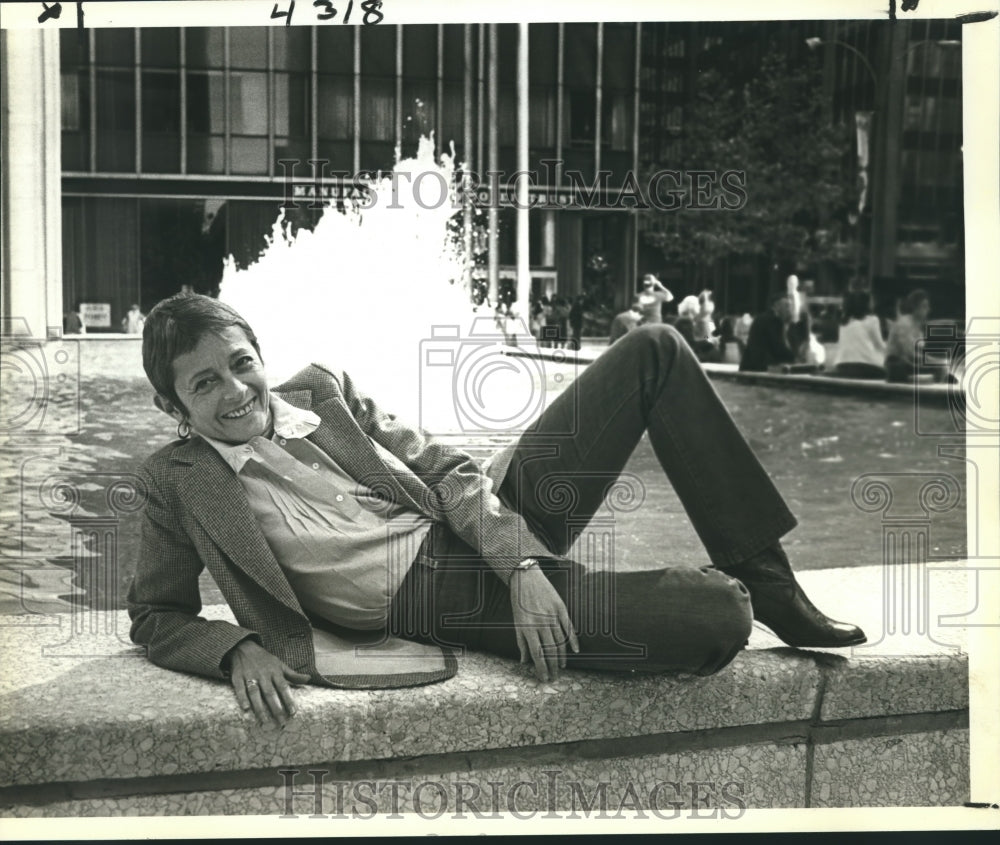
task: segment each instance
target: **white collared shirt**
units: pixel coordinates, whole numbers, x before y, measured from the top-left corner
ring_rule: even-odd
[[[274,429],[272,437],[256,436],[243,444],[229,444],[203,437],[236,473],[247,494],[252,512],[303,608],[344,627],[367,630],[384,626],[391,602],[433,523],[432,519],[389,502],[355,480],[324,451],[307,439],[322,423],[314,412],[294,407],[272,392],[269,406]]]

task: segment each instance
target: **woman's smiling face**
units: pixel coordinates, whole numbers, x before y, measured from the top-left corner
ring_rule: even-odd
[[[174,386],[177,395],[188,411],[187,419],[194,431],[204,436],[229,443],[243,443],[255,436],[264,434],[269,429],[269,396],[263,364],[242,329],[233,326],[216,333],[205,334],[194,349],[177,357],[173,362]]]

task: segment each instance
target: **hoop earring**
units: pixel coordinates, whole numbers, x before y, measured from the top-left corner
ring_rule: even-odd
[[[186,418],[178,423],[176,431],[178,437],[182,439],[188,439],[192,430]]]

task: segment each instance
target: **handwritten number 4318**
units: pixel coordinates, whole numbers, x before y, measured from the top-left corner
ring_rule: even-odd
[[[362,23],[366,25],[374,25],[382,22],[385,16],[381,10],[383,3],[379,0],[364,0],[360,4],[363,14]],[[338,13],[331,0],[314,0],[313,7],[317,8],[316,19],[322,21],[328,21],[334,19]],[[289,0],[287,11],[279,11],[279,4],[275,3],[270,16],[271,20],[284,17],[286,26],[291,25],[293,13],[296,5],[295,0]],[[355,0],[348,0],[346,10],[341,20],[342,24],[349,24]]]

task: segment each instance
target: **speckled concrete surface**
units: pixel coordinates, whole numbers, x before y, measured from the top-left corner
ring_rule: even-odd
[[[969,703],[968,659],[964,654],[915,657],[906,656],[849,658],[828,667],[827,684],[820,711],[821,720],[838,720],[873,716],[966,709]]]
[[[351,781],[301,774],[290,782],[297,795],[292,796],[284,784],[268,787],[58,802],[41,807],[18,806],[3,812],[16,817],[210,815],[246,814],[288,816],[288,835],[295,835],[295,819],[317,814],[329,817],[332,825],[368,818],[374,809],[383,814],[420,812],[425,818],[462,812],[468,817],[513,813],[585,818],[585,807],[591,807],[589,818],[737,819],[747,808],[804,807],[806,753],[804,744],[790,745],[755,745],[664,755],[464,770],[426,776]],[[323,783],[319,806],[316,802],[317,779]]]
[[[462,658],[459,674],[449,682],[417,688],[366,692],[303,688],[296,692],[300,712],[283,732],[261,730],[238,711],[229,685],[159,669],[121,643],[118,656],[83,658],[39,657],[40,646],[66,638],[58,628],[5,628],[0,656],[5,667],[0,698],[0,785],[212,771],[240,770],[312,761],[372,759],[641,735],[804,719],[814,711],[820,673],[811,658],[790,651],[746,651],[717,676],[618,676],[606,673],[567,672],[556,683],[538,684],[519,663],[473,654]],[[227,609],[214,606],[205,615],[224,618]]]
[[[965,656],[921,636],[909,644],[879,639],[880,603],[850,601],[849,593],[878,590],[881,567],[802,572],[805,588],[825,605],[851,607],[851,617],[869,629],[875,647],[823,654],[786,648],[762,628],[756,627],[748,649],[715,677],[639,676],[568,672],[556,683],[538,684],[524,666],[482,655],[463,657],[459,674],[448,682],[420,688],[366,692],[305,688],[297,690],[299,713],[283,732],[263,730],[239,712],[228,684],[157,669],[123,639],[129,627],[125,613],[102,618],[100,628],[119,635],[70,636],[71,622],[81,624],[90,617],[52,616],[43,619],[59,625],[37,625],[34,617],[5,618],[0,633],[0,786],[213,772],[234,772],[335,761],[365,761],[631,737],[811,720],[818,711],[825,721],[962,709],[968,705]],[[942,613],[967,609],[966,583],[956,576],[937,609]],[[869,755],[865,739],[823,746],[825,755]],[[912,769],[928,778],[940,755]],[[205,616],[227,618],[227,607],[206,607]],[[718,752],[700,751],[708,762]],[[247,803],[240,812],[256,811]]]
[[[955,806],[969,800],[969,733],[967,729],[950,730],[834,742],[816,747],[814,753],[811,806],[819,807],[898,806]]]

